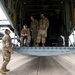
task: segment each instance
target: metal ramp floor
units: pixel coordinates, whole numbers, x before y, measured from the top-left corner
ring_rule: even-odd
[[[51,56],[58,55],[67,54],[75,52],[75,47],[22,47],[14,46],[13,49],[14,51],[27,55],[41,56]]]
[[[8,63],[8,67],[10,70],[11,71],[7,72],[7,74],[4,74],[6,75],[75,75],[75,53],[73,53],[66,55],[56,56],[48,57],[50,56],[46,57],[48,56],[44,57],[40,56],[41,57],[33,56],[26,56],[16,52],[12,55],[12,58],[9,64]],[[1,53],[3,52],[0,52],[0,68],[2,65],[2,61],[3,63],[2,59],[3,60],[2,55]],[[0,73],[0,75],[3,75],[3,74]]]

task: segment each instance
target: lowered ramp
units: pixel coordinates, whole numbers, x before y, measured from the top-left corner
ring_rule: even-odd
[[[19,47],[15,46],[14,48],[13,46],[13,50],[20,53],[27,55],[41,56],[53,56],[58,55],[67,54],[75,52],[75,47]]]

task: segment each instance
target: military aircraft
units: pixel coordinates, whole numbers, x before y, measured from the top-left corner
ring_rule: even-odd
[[[71,43],[71,39],[68,38],[70,37],[68,36],[73,35],[74,38],[74,34],[73,33],[75,29],[74,25],[75,27],[75,0],[48,0],[50,1],[46,0],[9,0],[11,1],[7,0],[0,0],[0,6],[4,12],[10,22],[11,27],[13,28],[16,35],[20,38],[20,34],[23,24],[27,23],[26,24],[30,27],[30,17],[31,15],[35,16],[35,17],[39,22],[40,16],[41,12],[42,13],[48,18],[50,23],[49,26],[47,34],[48,35],[46,41],[45,47],[31,47],[33,46],[27,47],[19,47],[17,46],[13,47],[14,50],[21,53],[29,55],[42,56],[50,56],[64,54],[70,53],[75,51],[74,43]],[[63,47],[59,44],[58,39],[61,34],[61,32],[65,39],[65,46]]]

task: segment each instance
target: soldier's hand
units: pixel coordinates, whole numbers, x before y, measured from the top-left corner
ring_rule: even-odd
[[[14,54],[14,52],[15,51],[11,50],[11,54]]]
[[[25,34],[25,36],[28,36],[28,34]]]
[[[26,34],[21,34],[21,36],[24,36]]]

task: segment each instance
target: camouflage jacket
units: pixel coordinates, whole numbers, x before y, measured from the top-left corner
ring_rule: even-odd
[[[38,22],[39,21],[35,20],[33,21],[32,21],[30,26],[30,30],[36,32],[37,29],[38,31],[38,25],[39,27]]]
[[[22,29],[21,34],[22,35],[26,34],[30,35],[30,32],[29,27],[28,29],[24,30],[26,29]]]
[[[11,50],[12,47],[12,43],[11,39],[9,35],[5,35],[2,39],[2,43],[3,47],[2,46],[3,50],[9,50],[7,51]]]
[[[48,18],[43,18],[45,19],[40,19],[39,24],[40,25],[39,28],[41,29],[45,29],[49,27],[49,22]]]

